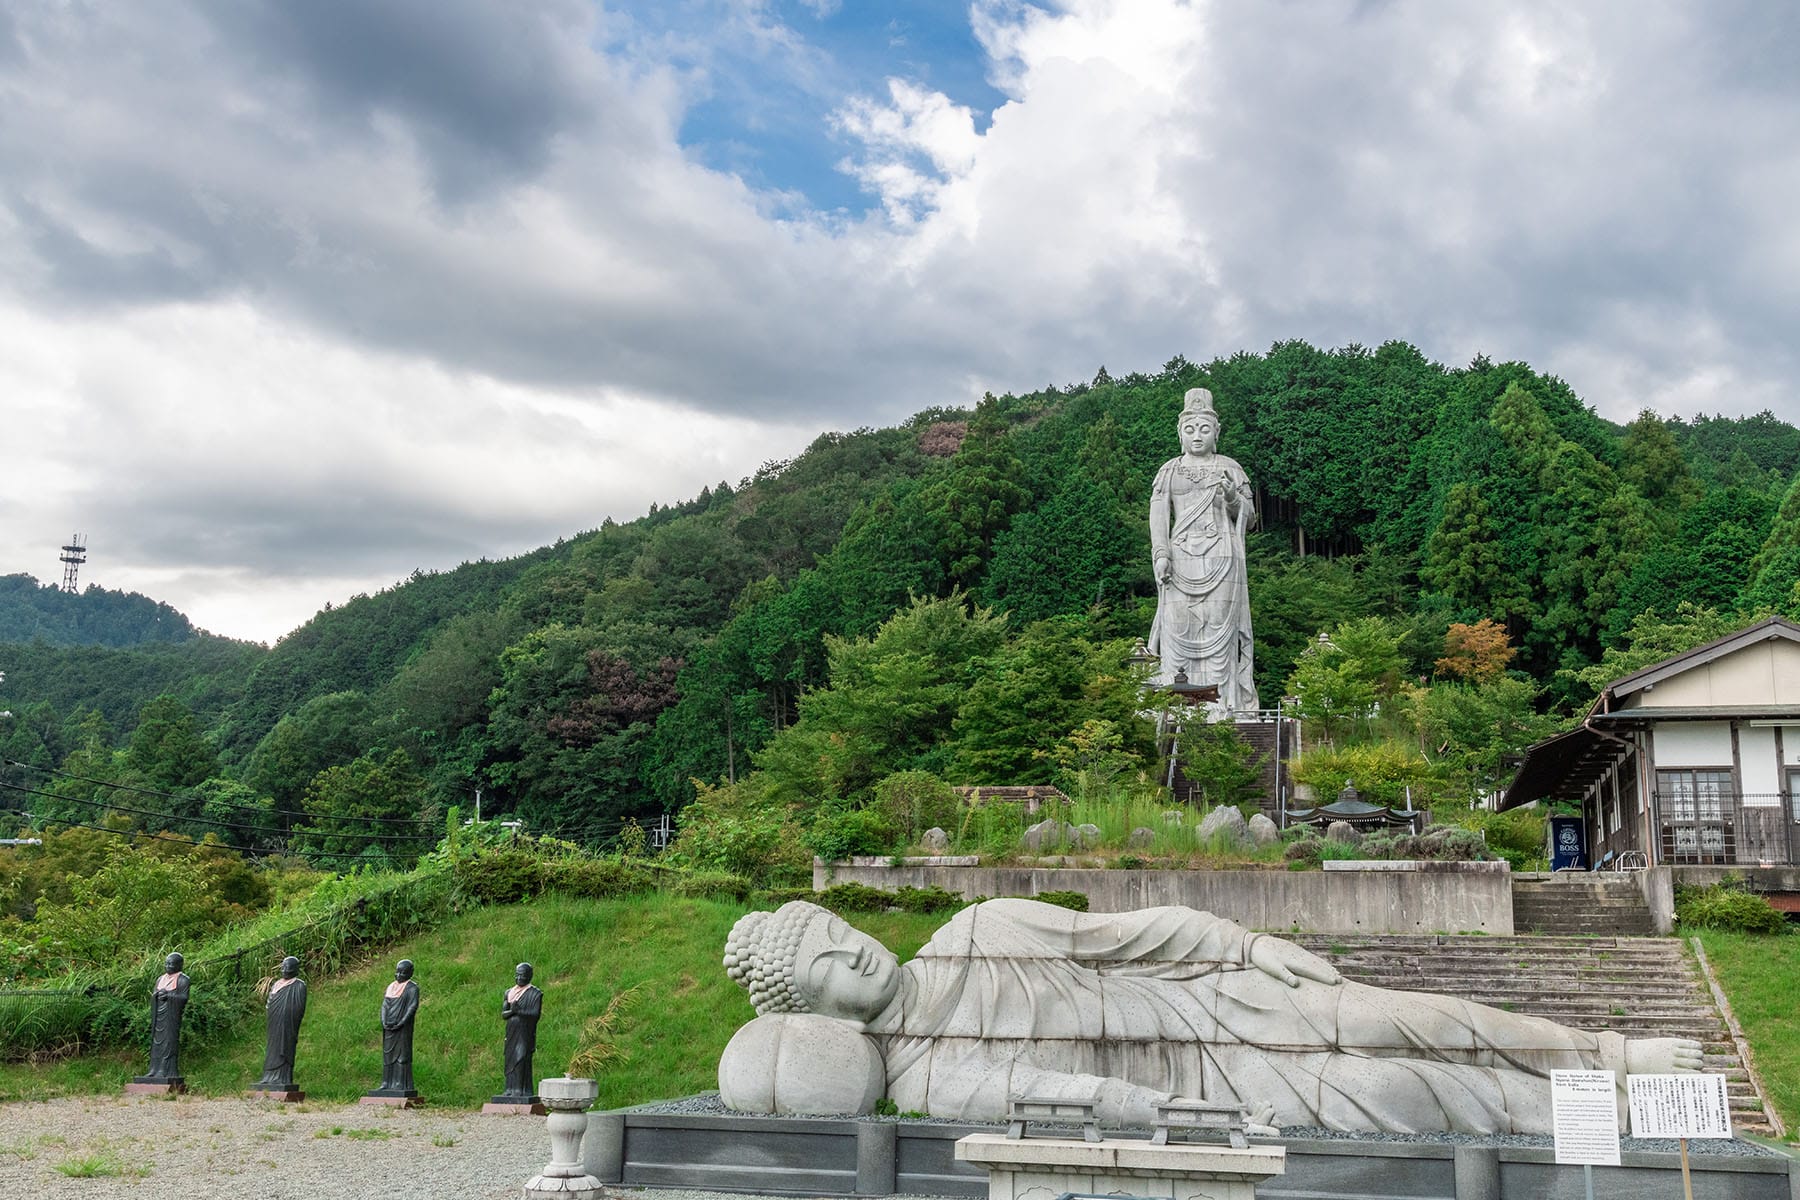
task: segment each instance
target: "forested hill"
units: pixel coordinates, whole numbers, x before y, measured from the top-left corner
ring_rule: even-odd
[[[134,592],[115,591],[91,585],[79,593],[69,593],[53,585],[41,584],[29,574],[0,575],[0,643],[41,643],[52,646],[96,646],[119,647],[188,641],[200,635],[185,615],[172,607]]]
[[[338,802],[369,814],[403,793],[454,804],[482,785],[490,808],[575,837],[602,837],[626,817],[679,808],[696,789],[788,753],[771,745],[789,728],[828,729],[826,689],[861,672],[889,714],[881,751],[822,791],[859,792],[871,770],[934,769],[967,783],[1034,782],[1057,771],[1050,753],[1071,710],[1045,708],[1048,693],[1086,686],[1046,674],[1008,694],[970,691],[1018,663],[1096,663],[1147,630],[1153,605],[1146,514],[1151,477],[1178,449],[1173,428],[1186,388],[1210,385],[1223,421],[1221,445],[1252,477],[1263,522],[1250,547],[1259,688],[1266,700],[1284,694],[1299,656],[1319,635],[1371,617],[1400,653],[1382,686],[1435,676],[1449,626],[1489,618],[1504,627],[1524,703],[1568,713],[1657,619],[1682,619],[1688,637],[1766,607],[1800,613],[1800,432],[1770,416],[1665,421],[1646,413],[1621,429],[1598,418],[1565,383],[1516,363],[1443,368],[1402,343],[1324,351],[1296,341],[1199,365],[1177,357],[1159,371],[987,399],[972,410],[932,409],[895,428],[823,435],[801,455],[624,524],[611,523],[520,559],[425,575],[318,615],[263,655],[222,709],[195,714],[219,777],[275,808]],[[873,660],[855,649],[914,599],[957,595],[995,611],[1006,624],[924,634],[930,614],[892,630]],[[998,713],[1015,723],[1015,753],[952,752],[951,743]],[[819,763],[861,745],[843,711]],[[987,717],[943,706],[963,694],[994,709]],[[9,678],[0,701],[21,707]],[[967,658],[945,674],[943,654]]]

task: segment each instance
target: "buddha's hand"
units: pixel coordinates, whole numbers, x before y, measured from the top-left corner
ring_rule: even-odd
[[[1342,983],[1342,977],[1329,962],[1298,945],[1273,936],[1260,936],[1251,943],[1248,964],[1292,987],[1298,987],[1303,979],[1330,985]]]

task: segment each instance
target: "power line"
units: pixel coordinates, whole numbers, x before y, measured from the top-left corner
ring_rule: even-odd
[[[420,818],[389,818],[379,817],[353,818],[327,814],[313,814],[305,811],[271,808],[267,809],[220,800],[205,800],[201,802],[220,807],[259,814],[300,817],[309,820],[360,820],[376,824],[410,824],[419,825],[436,824]],[[155,789],[86,777],[58,769],[33,765],[6,758],[5,765],[50,774],[98,786],[185,802],[193,799],[192,795],[183,795]]]
[[[202,817],[184,817],[101,801],[63,795],[0,781],[0,788],[54,800],[83,805],[105,811],[114,811],[170,821],[213,825],[256,832],[265,832],[261,827],[214,820]],[[424,834],[402,835],[388,835],[333,831],[310,830],[302,828],[297,832],[323,837],[339,837],[378,841],[434,842],[440,839]],[[229,848],[255,853],[262,852],[243,847],[233,846]]]

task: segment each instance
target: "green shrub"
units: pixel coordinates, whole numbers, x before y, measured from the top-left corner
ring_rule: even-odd
[[[1084,893],[1077,890],[1049,890],[1040,892],[1031,898],[1040,902],[1054,905],[1081,912],[1089,911],[1089,897]]]
[[[479,903],[496,904],[515,903],[541,894],[545,887],[545,862],[540,856],[521,849],[495,851],[461,857],[455,862],[454,869],[459,884],[467,898]]]
[[[1782,913],[1774,909],[1765,898],[1749,890],[1738,880],[1728,879],[1722,883],[1706,887],[1678,885],[1675,890],[1676,919],[1681,927],[1745,933],[1784,934],[1788,932],[1788,922]]]
[[[895,895],[882,889],[855,883],[841,883],[827,888],[811,897],[815,903],[837,912],[882,912],[895,905]]]
[[[872,807],[881,812],[901,843],[909,845],[918,841],[927,830],[936,827],[948,832],[956,829],[962,816],[962,800],[950,785],[927,771],[906,771],[890,775],[875,785]]]
[[[1411,746],[1390,741],[1366,745],[1339,747],[1317,746],[1289,764],[1294,782],[1313,787],[1321,804],[1332,802],[1349,781],[1366,802],[1395,806],[1404,805],[1409,786],[1416,806],[1425,807],[1438,785],[1432,766]]]
[[[893,896],[893,903],[903,911],[921,913],[957,911],[969,903],[958,893],[933,885],[925,888],[901,886]]]
[[[746,902],[751,908],[759,910],[773,910],[796,899],[817,903],[817,893],[810,887],[784,887],[757,890],[750,893],[746,898]]]
[[[697,872],[674,874],[663,889],[679,897],[720,900],[742,903],[751,893],[751,882],[742,876],[724,872]]]
[[[558,858],[545,861],[542,872],[545,890],[582,898],[605,899],[646,893],[656,890],[657,873],[645,866],[616,859],[574,858]],[[682,875],[669,873],[678,881]]]
[[[834,811],[821,811],[805,836],[806,845],[817,856],[827,861],[835,861],[859,855],[882,855],[894,850],[899,836],[886,811],[870,807]]]

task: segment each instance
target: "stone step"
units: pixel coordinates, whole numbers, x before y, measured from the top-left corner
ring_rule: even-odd
[[[1507,938],[1466,935],[1290,935],[1294,939],[1332,962],[1350,979],[1392,989],[1442,993],[1588,1030],[1608,1029],[1634,1037],[1681,1036],[1702,1042],[1704,1068],[1724,1077],[1737,1128],[1765,1132],[1762,1103],[1682,940],[1648,935],[1648,919],[1632,885],[1590,887],[1560,879],[1515,890],[1515,921],[1523,928],[1534,922],[1564,931],[1547,934],[1522,933]]]

